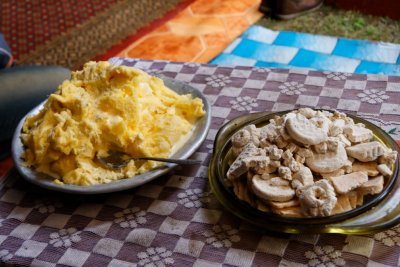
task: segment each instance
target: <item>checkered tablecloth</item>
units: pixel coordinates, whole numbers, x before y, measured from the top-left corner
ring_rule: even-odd
[[[143,186],[123,192],[93,196],[76,196],[47,191],[27,183],[13,170],[8,174],[0,192],[0,258],[3,263],[39,266],[253,266],[398,266],[400,253],[400,226],[376,234],[359,236],[331,234],[317,235],[297,235],[269,233],[245,223],[226,211],[214,197],[208,185],[207,166],[211,156],[214,137],[221,125],[231,119],[248,112],[284,110],[302,106],[332,108],[352,112],[364,117],[386,130],[396,139],[400,139],[400,77],[351,74],[288,69],[277,69],[207,65],[126,59],[111,59],[112,63],[139,67],[153,74],[160,74],[186,82],[199,89],[207,96],[212,105],[212,124],[206,140],[192,157],[203,160],[203,165],[180,168]]]

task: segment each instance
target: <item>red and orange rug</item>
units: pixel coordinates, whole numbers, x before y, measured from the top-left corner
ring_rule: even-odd
[[[181,61],[188,61],[207,62],[218,54],[241,33],[262,16],[258,10],[261,0],[101,0],[92,0],[74,1],[70,0],[52,1],[48,0],[22,1],[2,0],[0,4],[0,30],[4,35],[12,50],[15,59],[18,64],[53,64],[62,65],[71,69],[79,68],[84,62],[95,59],[107,59],[113,56],[119,56],[152,59],[165,59]]]

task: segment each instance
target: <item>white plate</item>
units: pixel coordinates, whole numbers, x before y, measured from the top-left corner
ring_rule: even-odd
[[[94,194],[114,192],[136,187],[148,182],[170,171],[177,164],[167,164],[163,167],[149,171],[140,175],[105,184],[87,186],[67,185],[59,185],[53,182],[53,178],[41,173],[35,171],[29,168],[25,167],[21,158],[24,148],[20,138],[21,129],[26,117],[32,115],[37,114],[42,108],[45,102],[43,102],[28,113],[19,123],[15,131],[12,142],[12,156],[18,171],[28,181],[39,186],[49,189],[67,193],[84,194]],[[164,82],[167,87],[179,94],[191,94],[195,97],[202,99],[206,115],[201,118],[195,125],[192,136],[189,138],[182,148],[177,151],[172,157],[180,159],[185,159],[191,156],[199,147],[207,136],[211,121],[211,107],[206,97],[197,89],[185,83],[165,77],[160,77]]]

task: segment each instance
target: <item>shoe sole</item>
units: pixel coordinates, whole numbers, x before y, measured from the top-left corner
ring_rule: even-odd
[[[310,9],[300,12],[287,15],[277,14],[275,14],[275,17],[282,20],[289,20],[297,17],[314,11],[319,9],[323,5],[323,1],[316,6]]]

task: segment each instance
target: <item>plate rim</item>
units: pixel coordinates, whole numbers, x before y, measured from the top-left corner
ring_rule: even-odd
[[[149,182],[167,173],[177,166],[177,164],[167,163],[163,167],[152,170],[139,175],[115,181],[108,183],[84,186],[67,184],[57,184],[52,181],[43,179],[48,178],[48,175],[35,171],[25,166],[21,157],[23,149],[23,145],[20,138],[21,130],[26,118],[31,115],[36,114],[43,107],[47,99],[29,111],[19,122],[13,134],[11,149],[13,159],[15,167],[20,175],[26,180],[43,188],[66,193],[86,195],[90,195],[117,192],[137,187]],[[194,97],[198,97],[202,100],[204,109],[207,113],[194,125],[200,125],[199,134],[194,139],[192,144],[187,148],[184,146],[180,149],[175,154],[181,155],[176,158],[183,159],[188,159],[199,148],[206,138],[210,128],[211,122],[211,105],[208,99],[200,90],[185,82],[163,76],[156,76],[163,80],[166,86],[175,92],[180,93],[177,91],[181,90],[185,91],[184,94],[190,94]],[[179,90],[170,86],[171,84],[179,86]],[[185,144],[189,144],[190,138]],[[150,173],[150,179],[148,177]]]
[[[242,115],[235,118],[223,125],[218,132],[215,138],[213,156],[210,161],[209,174],[209,182],[214,193],[219,202],[232,214],[254,225],[258,225],[267,230],[295,234],[320,234],[324,233],[357,234],[372,233],[392,226],[400,221],[400,216],[391,219],[385,216],[385,222],[378,225],[367,226],[363,229],[359,229],[360,225],[344,225],[350,220],[362,220],[363,216],[366,212],[370,212],[374,211],[374,207],[387,207],[387,202],[391,194],[397,192],[400,183],[400,157],[398,156],[396,160],[396,164],[397,176],[393,178],[387,188],[389,192],[381,196],[374,205],[363,212],[347,218],[341,218],[337,220],[324,223],[316,222],[304,222],[287,220],[288,218],[281,217],[281,220],[275,220],[272,218],[267,218],[269,214],[265,213],[263,224],[260,223],[261,220],[253,221],[245,216],[250,214],[238,208],[237,202],[231,202],[228,195],[223,190],[227,190],[223,185],[218,176],[217,165],[220,164],[218,157],[225,145],[221,145],[221,134],[230,124],[234,124],[239,130],[238,125],[245,125],[258,122],[263,119],[266,115],[270,116],[274,114],[288,112],[293,110],[284,110],[286,111],[266,112],[262,112]],[[366,121],[378,129],[389,138],[392,142],[396,143],[391,136],[378,126],[359,116],[346,112],[346,114],[361,120]],[[400,151],[399,145],[395,150]],[[313,227],[307,227],[311,225],[312,223]],[[399,204],[396,208],[400,208]],[[315,218],[311,218],[313,221]]]

